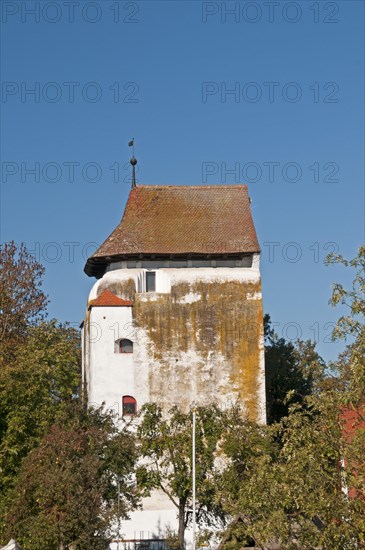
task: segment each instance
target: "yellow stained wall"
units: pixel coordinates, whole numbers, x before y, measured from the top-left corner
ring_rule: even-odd
[[[260,356],[262,352],[263,332],[263,315],[260,282],[225,281],[184,283],[172,284],[171,293],[150,295],[136,293],[133,278],[126,281],[114,282],[107,287],[110,291],[134,302],[133,315],[136,328],[145,330],[151,343],[147,352],[155,366],[149,370],[149,389],[151,400],[165,403],[165,408],[169,405],[168,395],[177,383],[182,407],[187,408],[189,404],[184,402],[184,394],[188,395],[188,389],[191,385],[191,371],[178,368],[181,354],[194,350],[199,359],[195,371],[196,395],[203,395],[213,383],[220,394],[234,395],[244,405],[250,420],[259,419],[259,388],[263,374],[260,370]],[[191,303],[183,303],[185,297],[192,294],[200,297]],[[215,367],[214,354],[220,358],[220,365]]]

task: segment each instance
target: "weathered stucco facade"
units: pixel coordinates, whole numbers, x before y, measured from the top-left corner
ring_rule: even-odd
[[[265,395],[263,317],[260,269],[260,251],[251,215],[247,186],[186,187],[139,186],[131,190],[121,223],[87,263],[85,269],[87,274],[98,278],[90,293],[83,329],[83,375],[90,405],[103,403],[123,415],[138,411],[145,402],[157,402],[167,412],[175,403],[186,412],[193,406],[214,402],[225,408],[239,401],[249,419],[265,423]],[[144,512],[134,514],[132,523],[126,528],[130,538],[143,526],[156,535],[154,524],[166,525],[174,515],[174,510],[160,495],[144,504]]]
[[[88,314],[84,326],[84,373],[90,403],[101,404],[104,400],[107,406],[122,412],[122,396],[129,395],[136,399],[138,409],[144,402],[155,401],[167,411],[176,403],[186,412],[193,403],[204,404],[214,401],[225,407],[238,401],[242,404],[252,420],[265,421],[265,401],[261,286],[258,255],[254,257],[252,267],[219,267],[155,268],[157,286],[160,278],[164,285],[163,292],[138,292],[138,281],[146,269],[111,269],[94,286],[90,294]],[[112,292],[115,296],[130,301],[133,305],[92,305],[94,300],[106,290]],[[115,342],[124,338],[133,341],[133,353],[118,353]]]

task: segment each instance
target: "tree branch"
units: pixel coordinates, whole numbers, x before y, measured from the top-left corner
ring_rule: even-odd
[[[179,504],[178,503],[173,497],[171,493],[163,486],[161,482],[160,481],[159,487],[160,485],[161,490],[165,493],[176,507],[179,508]]]

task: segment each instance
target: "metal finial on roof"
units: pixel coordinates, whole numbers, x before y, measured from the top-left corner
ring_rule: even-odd
[[[128,146],[133,148],[133,155],[131,159],[130,158],[130,163],[132,166],[132,189],[137,187],[136,186],[135,169],[136,163],[137,165],[137,160],[134,155],[134,137],[128,144]]]

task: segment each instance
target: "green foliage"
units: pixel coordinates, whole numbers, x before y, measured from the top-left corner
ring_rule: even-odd
[[[325,363],[315,350],[315,344],[309,341],[303,341],[299,340],[294,343],[288,342],[283,338],[279,338],[271,328],[269,315],[265,315],[264,322],[264,329],[266,341],[265,348],[266,398],[267,406],[267,423],[277,422],[288,414],[290,404],[297,403],[303,403],[306,396],[319,389],[324,380],[325,370]]]
[[[22,462],[31,450],[36,447],[69,402],[76,398],[80,383],[80,339],[77,331],[65,325],[59,324],[55,321],[45,322],[47,299],[41,288],[44,269],[26,249],[24,245],[18,247],[12,242],[1,247],[0,254],[0,332],[1,336],[0,351],[0,535],[5,530],[5,517],[9,504],[11,491],[16,481]]]
[[[297,404],[291,407],[288,415],[280,423],[269,426],[258,426],[236,418],[224,436],[222,445],[228,461],[224,470],[217,478],[219,489],[217,496],[225,511],[231,518],[235,518],[230,527],[225,548],[238,548],[250,541],[255,541],[257,546],[264,547],[272,541],[279,542],[283,550],[302,548],[360,548],[364,540],[365,500],[348,500],[341,489],[340,463],[342,458],[351,457],[352,468],[347,458],[348,484],[352,487],[358,487],[364,495],[364,469],[360,475],[359,464],[363,465],[364,447],[357,446],[356,461],[353,446],[350,452],[339,421],[339,399],[335,393],[311,396],[306,399],[305,407]]]
[[[40,440],[63,409],[66,403],[73,399],[77,394],[80,382],[79,335],[74,329],[52,321],[42,323],[28,329],[28,335],[17,348],[15,356],[11,362],[3,363],[0,369],[0,414],[1,418],[0,451],[1,493],[11,485],[23,458]]]
[[[341,284],[336,283],[333,288],[330,304],[334,306],[341,305],[347,309],[348,313],[339,318],[332,335],[334,340],[340,340],[351,341],[344,352],[333,366],[339,372],[343,387],[347,392],[347,400],[353,403],[360,403],[365,401],[365,325],[364,321],[365,313],[365,246],[359,248],[357,256],[351,260],[347,260],[339,255],[329,255],[326,260],[328,265],[337,263],[356,270],[350,290],[346,290]]]
[[[17,484],[12,493],[12,500],[7,517],[8,535],[16,536],[25,550],[72,548],[76,550],[85,550],[90,548],[104,550],[110,537],[110,523],[118,517],[126,518],[129,509],[136,505],[137,499],[131,476],[136,458],[133,436],[125,429],[118,429],[115,420],[111,415],[98,410],[84,410],[77,403],[68,407],[36,448],[31,451],[23,462]],[[117,493],[118,479],[120,490],[119,506]]]
[[[192,478],[192,413],[184,414],[176,407],[172,408],[168,417],[164,419],[161,409],[155,404],[147,404],[142,409],[142,417],[138,429],[138,436],[140,443],[140,454],[145,459],[143,465],[137,468],[137,481],[145,490],[145,494],[149,494],[152,488],[158,488],[165,492],[179,511],[179,529],[178,536],[181,549],[183,545],[184,532],[191,518]],[[197,522],[204,520],[208,522],[219,518],[221,511],[214,497],[216,487],[213,475],[215,458],[223,428],[223,414],[215,405],[208,407],[197,407],[196,412],[196,478]]]
[[[177,532],[170,529],[167,529],[165,535],[166,547],[167,545],[168,550],[179,550],[180,548],[180,544],[178,534]]]
[[[343,256],[333,253],[327,256],[326,261],[326,265],[338,264],[356,269],[356,273],[350,290],[346,290],[340,282],[333,285],[332,295],[330,299],[330,304],[334,306],[340,305],[345,305],[348,309],[348,314],[340,317],[334,330],[333,335],[333,339],[345,339],[350,335],[357,337],[365,332],[364,324],[365,308],[365,246],[361,246],[356,257],[350,260],[346,260]]]
[[[338,379],[329,381],[323,374],[322,364],[315,355],[314,349],[301,343],[289,349],[286,343],[277,341],[267,322],[265,334],[277,353],[287,352],[282,363],[286,371],[287,361],[305,374],[303,381],[294,378],[297,387],[308,382],[307,392],[288,393],[290,397],[299,393],[300,399],[293,399],[278,422],[265,427],[243,422],[241,426],[235,417],[224,435],[222,445],[228,461],[224,470],[216,480],[220,488],[219,499],[225,511],[232,519],[226,538],[225,548],[238,548],[248,541],[253,541],[262,548],[273,542],[278,543],[283,550],[303,548],[330,549],[334,548],[343,550],[365,548],[365,396],[364,331],[363,316],[365,308],[364,293],[364,249],[361,248],[358,257],[349,262],[340,257],[332,259],[357,270],[351,291],[335,284],[332,300],[333,304],[348,304],[350,314],[340,318],[334,332],[334,338],[345,338],[350,336],[354,339],[330,370],[337,373]],[[291,362],[297,351],[295,361]]]
[[[44,320],[47,300],[41,289],[43,268],[27,251],[23,244],[18,248],[12,243],[1,248],[0,255],[1,286],[0,291],[0,328],[1,334],[0,387],[0,534],[4,541],[15,536],[26,550],[69,548],[75,550],[104,548],[110,536],[110,525],[120,517],[126,517],[128,510],[138,504],[136,490],[131,478],[136,458],[134,438],[110,416],[100,410],[84,410],[79,397],[81,378],[79,333],[66,325]]]

